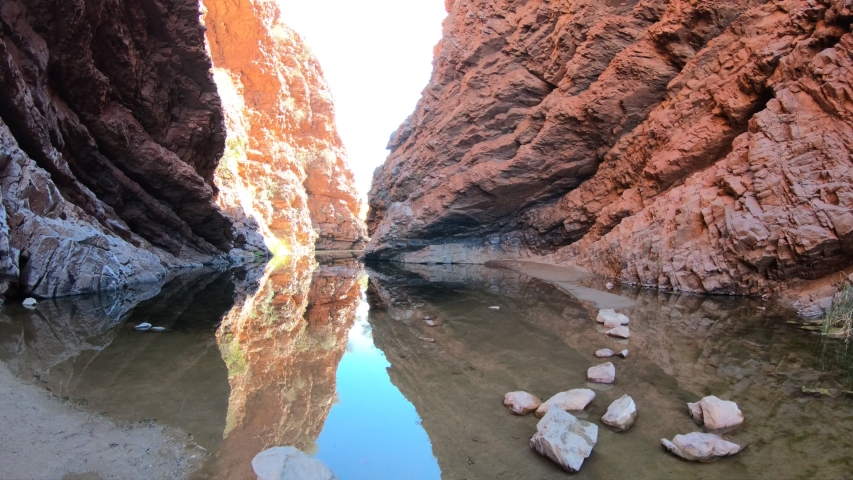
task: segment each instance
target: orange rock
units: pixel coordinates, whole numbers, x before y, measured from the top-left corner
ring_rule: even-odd
[[[346,163],[346,153],[336,130],[332,98],[319,64],[298,35],[283,23],[276,2],[269,0],[204,0],[204,22],[216,79],[223,102],[228,130],[227,148],[216,174],[220,205],[245,224],[257,223],[263,235],[273,250],[303,252],[314,249],[346,249],[362,247],[366,239],[365,227],[358,217],[359,203],[353,176]]]

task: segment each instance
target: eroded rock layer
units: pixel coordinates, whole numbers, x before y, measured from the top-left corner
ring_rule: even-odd
[[[207,36],[215,69],[215,78],[223,98],[228,129],[228,143],[225,156],[217,172],[217,183],[220,188],[220,204],[242,222],[257,222],[272,250],[300,253],[312,249],[315,244],[318,249],[347,249],[363,247],[366,241],[366,227],[358,217],[359,203],[353,176],[346,163],[346,154],[336,129],[333,100],[319,64],[298,35],[281,21],[279,7],[272,0],[205,0]]]
[[[818,278],[853,263],[853,143],[853,38],[850,27],[853,9],[850,1],[651,0],[625,1],[449,1],[443,41],[437,47],[433,77],[414,113],[390,139],[391,155],[376,175],[370,197],[370,256],[413,262],[481,263],[495,258],[543,254],[636,284],[697,292],[759,293],[785,280]]]
[[[4,290],[11,286],[27,294],[50,297],[120,287],[128,283],[162,278],[166,267],[197,265],[211,261],[236,246],[232,222],[214,203],[213,173],[224,146],[224,130],[219,99],[211,75],[196,1],[75,0],[59,2],[36,0],[6,0],[0,3],[0,152],[4,214],[0,220],[0,260]]]

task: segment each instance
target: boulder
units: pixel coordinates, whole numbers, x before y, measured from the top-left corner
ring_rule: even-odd
[[[589,382],[610,384],[614,382],[616,373],[614,365],[610,362],[609,362],[592,367],[588,369],[587,378]]]
[[[524,391],[518,391],[516,392],[510,392],[506,394],[503,401],[503,405],[507,406],[511,412],[516,415],[524,415],[539,408],[542,403],[540,398]]]
[[[601,419],[603,423],[614,428],[617,431],[624,431],[630,428],[635,422],[637,415],[636,405],[631,397],[627,395],[624,395],[612,403],[605,414]]]
[[[626,339],[630,338],[630,331],[628,327],[624,326],[618,326],[620,327],[613,328],[605,332],[606,335],[620,338],[624,338]]]
[[[609,323],[614,326],[627,325],[629,322],[629,318],[623,314],[617,313],[612,309],[601,309],[596,318],[597,323],[603,323],[606,325]]]
[[[259,480],[337,480],[338,478],[330,468],[320,461],[310,457],[301,451],[293,447],[274,447],[257,454],[252,461],[252,467]]]
[[[580,411],[587,407],[594,399],[596,395],[591,389],[573,389],[572,390],[561,392],[553,396],[537,408],[535,415],[538,417],[542,417],[549,411],[551,407],[556,407],[568,411]]]
[[[597,441],[598,427],[594,424],[580,420],[561,409],[553,408],[537,423],[537,431],[530,440],[530,446],[540,454],[549,458],[569,472],[575,472],[579,471],[585,459],[589,457]]]
[[[722,400],[715,396],[708,396],[699,401],[699,408],[701,408],[701,417],[705,427],[710,430],[717,431],[732,428],[741,425],[744,421],[744,416],[735,402]]]
[[[676,435],[672,441],[665,439],[661,439],[662,444],[667,450],[680,457],[688,461],[710,462],[722,457],[734,455],[741,451],[743,448],[736,444],[727,441],[715,434],[696,432],[684,435]]]
[[[599,358],[609,358],[615,356],[614,352],[610,349],[600,349],[595,352],[595,356]]]

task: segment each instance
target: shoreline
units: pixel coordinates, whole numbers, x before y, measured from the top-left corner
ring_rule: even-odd
[[[30,384],[16,377],[4,363],[0,363],[0,436],[0,477],[10,479],[37,478],[51,478],[67,480],[136,479],[150,479],[157,478],[186,479],[200,468],[207,454],[190,441],[180,440],[185,434],[152,422],[124,425],[117,424],[102,416],[81,410],[36,385]]]

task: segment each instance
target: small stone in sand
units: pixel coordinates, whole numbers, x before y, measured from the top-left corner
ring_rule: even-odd
[[[630,338],[630,331],[628,327],[624,326],[613,328],[605,332],[606,335],[621,338],[626,338],[624,339]]]
[[[538,417],[542,417],[553,407],[568,411],[580,411],[586,408],[595,398],[596,393],[589,389],[573,389],[568,391],[558,393],[539,406],[534,414]]]
[[[432,338],[419,336],[419,340],[430,343],[435,343],[435,339]]]
[[[621,357],[624,359],[628,358],[629,354],[629,350],[625,349],[616,354],[616,355]]]
[[[604,348],[606,349],[600,349],[595,352],[595,356],[599,358],[609,358],[614,356],[614,352],[612,350],[608,349]]]
[[[530,412],[536,410],[542,403],[541,399],[527,392],[521,391],[510,392],[505,395],[503,403],[514,415],[525,415]]]
[[[684,435],[676,435],[672,441],[665,439],[661,439],[661,443],[667,450],[684,459],[692,461],[707,462],[713,461],[721,457],[737,454],[742,449],[739,445],[729,442],[714,434],[697,432]]]
[[[614,365],[610,362],[609,362],[592,367],[588,369],[587,378],[589,382],[609,384],[614,383],[616,371]]]

